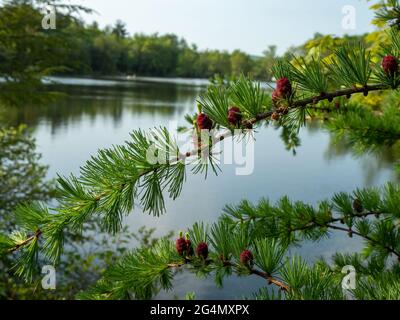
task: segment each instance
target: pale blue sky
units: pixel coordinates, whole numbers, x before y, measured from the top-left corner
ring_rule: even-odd
[[[373,13],[368,9],[371,3],[366,0],[72,0],[72,2],[83,4],[99,12],[87,18],[88,21],[97,20],[101,26],[112,24],[118,19],[125,21],[130,33],[140,32],[149,33],[174,33],[185,38],[190,43],[196,43],[200,49],[210,48],[231,50],[238,48],[252,54],[260,54],[269,45],[277,45],[280,53],[292,45],[297,45],[312,37],[315,32],[340,35],[345,33],[358,34],[373,30],[371,23]],[[342,29],[342,8],[346,5],[353,5],[356,10],[356,29],[351,31]]]

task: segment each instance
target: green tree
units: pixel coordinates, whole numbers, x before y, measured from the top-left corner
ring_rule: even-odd
[[[197,65],[199,58],[199,53],[196,46],[194,44],[189,48],[186,44],[183,48],[180,54],[179,54],[177,70],[176,72],[178,77],[202,77],[202,75],[198,69],[198,65]]]
[[[256,67],[255,76],[258,78],[266,78],[267,82],[272,80],[272,75],[270,71],[275,62],[277,58],[277,47],[275,46],[269,46],[268,49],[263,52],[263,56],[256,61]]]
[[[199,58],[198,64],[198,68],[201,74],[205,77],[212,77],[215,75],[231,75],[231,64],[230,57],[228,52],[221,52],[217,50],[207,50],[201,54]]]
[[[57,28],[53,30],[43,30],[42,25],[43,13],[40,8],[47,2],[39,0],[10,0],[0,5],[0,75],[8,81],[1,92],[9,92],[9,96],[2,94],[14,104],[13,96],[23,96],[32,99],[27,93],[33,95],[43,89],[42,78],[51,74],[84,75],[94,74],[99,75],[134,74],[152,76],[174,76],[207,78],[216,75],[226,76],[252,73],[264,79],[267,65],[259,67],[254,58],[237,49],[231,53],[215,50],[199,51],[196,46],[189,46],[186,41],[173,34],[157,35],[136,34],[129,37],[125,23],[118,19],[114,25],[100,29],[97,24],[87,25],[75,15],[80,11],[90,12],[87,8],[66,5],[61,1],[56,1],[57,11]],[[22,90],[25,95],[19,95]]]
[[[46,30],[42,28],[43,14],[39,8],[47,2],[38,0],[34,1],[24,0],[7,0],[0,7],[0,76],[6,80],[1,84],[2,100],[7,103],[13,103],[27,101],[37,98],[39,92],[43,91],[42,77],[64,70],[66,65],[72,63],[69,59],[69,54],[74,46],[74,35],[71,29],[77,21],[74,17],[74,13],[82,10],[88,12],[85,8],[77,6],[61,6],[59,1],[52,2],[59,10],[57,16],[57,29]]]
[[[234,76],[238,76],[242,74],[249,74],[253,69],[253,61],[249,55],[239,50],[236,50],[232,52],[231,57],[231,74]]]
[[[120,58],[123,47],[119,41],[114,35],[100,34],[94,39],[93,44],[91,50],[91,59],[92,63],[91,68],[95,73],[104,74],[115,74],[118,70],[118,62]]]
[[[45,182],[45,178],[47,171],[47,167],[40,164],[40,160],[41,156],[35,152],[36,146],[35,141],[30,135],[25,125],[17,128],[0,128],[0,225],[0,230],[9,230],[15,227],[16,222],[10,214],[16,207],[20,203],[28,201],[47,201],[52,197],[53,191],[52,183]]]
[[[126,24],[122,21],[121,20],[117,20],[112,30],[112,34],[114,34],[117,38],[122,39],[126,38],[128,34],[128,32],[126,28]]]

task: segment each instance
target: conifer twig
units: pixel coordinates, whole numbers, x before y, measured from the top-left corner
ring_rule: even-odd
[[[28,238],[11,248],[6,252],[11,253],[12,253],[18,250],[22,247],[27,245],[32,241],[35,239],[39,238],[42,234],[42,231],[39,229],[38,229],[35,234],[34,234]]]
[[[387,246],[381,243],[366,235],[364,235],[352,229],[348,229],[337,226],[331,224],[341,222],[343,218],[333,218],[323,223],[319,223],[315,221],[310,222],[300,227],[295,228],[291,228],[287,231],[292,233],[296,232],[303,231],[314,228],[328,228],[333,230],[342,231],[356,235],[370,242],[380,246],[396,256],[396,257],[400,259],[400,253],[398,252],[392,247]],[[355,214],[351,217],[356,218],[366,218],[372,216],[379,216],[385,214],[384,212],[369,211],[371,212]],[[249,217],[251,218],[238,220],[236,223],[242,223],[248,221],[253,221],[257,219],[254,217]],[[281,233],[274,235],[278,238],[281,234]]]
[[[279,289],[285,292],[287,292],[291,289],[287,285],[278,279],[273,277],[270,275],[266,273],[256,269],[250,267],[249,271],[251,274],[256,275],[263,278],[268,281],[268,284],[277,286]],[[189,263],[190,259],[186,258],[184,263],[172,263],[167,265],[168,268],[180,268]],[[239,266],[229,261],[224,261],[224,266],[229,267],[237,267]],[[206,263],[210,263],[214,262],[212,259],[208,259]]]
[[[363,87],[357,87],[340,90],[322,94],[309,98],[296,101],[289,103],[288,109],[291,110],[305,107],[310,104],[315,104],[318,102],[325,100],[330,100],[337,97],[346,96],[351,96],[352,94],[363,93],[367,93],[373,91],[378,91],[388,89],[388,87],[383,85],[367,85]],[[168,161],[168,165],[172,165],[180,162],[184,162],[189,158],[200,155],[209,145],[201,146],[190,151],[179,155],[173,159]],[[245,128],[251,125],[257,124],[259,122],[268,119],[273,115],[274,111],[267,111],[259,114],[251,120],[242,120],[242,126]],[[17,246],[8,252],[13,252],[30,243],[37,235],[33,235]],[[220,142],[234,134],[230,131],[229,131],[215,137],[214,138],[215,141]],[[158,169],[151,168],[144,170],[138,174],[138,179]],[[99,202],[108,195],[107,191],[94,196],[95,201]],[[121,188],[125,187],[123,183],[120,187]],[[396,255],[400,256],[398,252]]]
[[[340,90],[335,91],[300,100],[289,103],[288,109],[292,110],[298,108],[305,107],[310,104],[315,104],[321,101],[334,99],[338,97],[349,96],[353,94],[364,93],[375,91],[379,91],[388,89],[388,87],[383,85],[368,85],[364,87],[351,88]],[[274,111],[270,111],[261,113],[254,118],[244,123],[255,124],[262,120],[264,120],[271,117]]]
[[[335,230],[347,232],[358,236],[385,249],[389,252],[393,254],[398,258],[400,258],[400,253],[398,252],[392,247],[387,246],[366,235],[363,235],[360,233],[351,229],[342,228],[342,227],[331,225],[327,224],[329,225],[325,225],[325,227]]]

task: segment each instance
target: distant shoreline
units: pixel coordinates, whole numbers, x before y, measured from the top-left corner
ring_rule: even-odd
[[[139,76],[132,78],[128,78],[125,76],[90,76],[92,75],[78,76],[73,75],[69,76],[50,76],[45,78],[44,81],[47,84],[51,84],[52,82],[58,84],[97,84],[113,84],[113,83],[117,84],[123,82],[132,83],[139,82],[143,82],[173,84],[185,85],[200,86],[208,86],[210,83],[209,79],[189,78],[167,77],[151,77]]]
[[[163,84],[180,85],[200,87],[206,87],[211,84],[209,79],[193,78],[167,77],[157,77],[137,76],[129,79],[125,76],[92,76],[88,75],[84,76],[76,76],[72,75],[70,76],[51,76],[44,78],[44,83],[47,84],[76,85],[119,85],[123,83],[129,84],[140,83],[142,82],[147,83],[156,83]],[[262,87],[266,89],[270,89],[269,85],[273,86],[273,84],[265,81],[256,81],[260,82]]]

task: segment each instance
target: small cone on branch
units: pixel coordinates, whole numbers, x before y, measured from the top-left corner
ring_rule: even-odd
[[[382,61],[382,67],[385,73],[390,75],[394,75],[398,70],[399,66],[398,61],[395,57],[391,55],[388,55],[384,57]]]
[[[213,125],[213,123],[209,116],[203,113],[200,113],[197,117],[197,125],[200,131],[201,130],[211,130]]]
[[[240,256],[240,260],[242,264],[248,266],[252,266],[253,264],[253,255],[250,250],[245,250],[241,252]]]
[[[176,249],[179,255],[182,256],[185,254],[186,250],[186,241],[183,237],[183,234],[181,230],[179,237],[176,241]]]
[[[237,107],[231,107],[228,111],[228,120],[232,125],[236,125],[239,124],[242,119],[242,115],[240,109]]]
[[[208,256],[209,251],[208,250],[208,245],[204,242],[200,242],[197,247],[196,249],[196,253],[198,257],[203,259],[206,260]]]
[[[292,93],[292,87],[291,83],[288,78],[284,77],[279,79],[278,79],[276,83],[276,87],[272,94],[272,99],[275,104],[281,99],[286,99],[290,97]]]
[[[289,97],[291,95],[292,91],[292,87],[291,83],[288,78],[284,77],[285,78],[282,78],[277,81],[277,85],[276,89],[281,96],[285,98]]]

